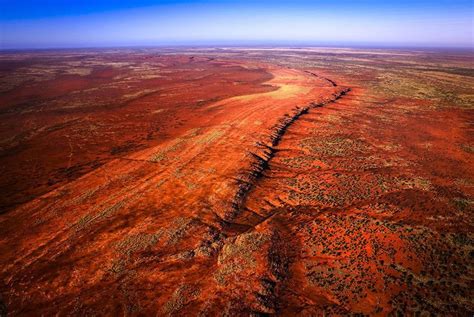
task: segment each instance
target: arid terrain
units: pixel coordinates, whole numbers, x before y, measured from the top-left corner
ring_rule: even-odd
[[[420,316],[470,316],[474,315],[474,56],[471,51],[404,50],[314,48],[165,48],[0,52],[0,316],[111,316],[245,316],[270,315],[293,316],[397,315]]]

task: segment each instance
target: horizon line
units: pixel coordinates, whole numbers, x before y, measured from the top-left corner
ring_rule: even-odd
[[[434,45],[422,44],[418,45],[414,44],[400,44],[394,43],[390,44],[378,43],[340,43],[336,44],[303,42],[297,43],[288,43],[284,41],[243,41],[239,44],[238,41],[209,41],[208,43],[200,42],[159,43],[155,44],[132,44],[88,45],[62,45],[40,46],[16,47],[10,47],[2,48],[0,44],[0,52],[17,51],[33,51],[56,50],[74,50],[97,49],[127,49],[164,48],[246,48],[250,47],[271,48],[280,48],[284,47],[291,48],[306,48],[310,47],[317,48],[346,48],[385,49],[409,49],[426,50],[430,49],[435,50],[457,50],[470,51],[474,53],[474,45]],[[236,42],[234,43],[226,43],[228,42]]]

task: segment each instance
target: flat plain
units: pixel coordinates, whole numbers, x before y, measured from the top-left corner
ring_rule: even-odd
[[[313,316],[358,314],[378,316],[393,315],[472,315],[474,311],[474,129],[474,54],[469,51],[310,48],[219,47],[213,48],[123,49],[1,52],[0,59],[0,310],[13,316],[40,315],[112,315],[231,316],[252,315]]]

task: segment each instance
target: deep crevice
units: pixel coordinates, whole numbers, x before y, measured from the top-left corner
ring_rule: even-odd
[[[226,223],[231,223],[241,212],[245,206],[245,201],[249,193],[255,186],[259,179],[264,176],[264,172],[269,169],[269,163],[277,151],[276,148],[289,127],[303,115],[307,113],[310,109],[322,107],[336,101],[348,93],[352,89],[348,88],[344,88],[335,93],[329,98],[319,103],[312,103],[303,107],[296,107],[293,111],[292,115],[286,115],[281,118],[276,125],[273,126],[267,140],[256,142],[256,150],[248,153],[252,158],[251,167],[236,178],[238,189],[231,203],[231,207],[224,217]]]
[[[309,74],[310,74],[315,77],[320,78],[329,82],[333,87],[337,87],[338,86],[336,82],[328,78],[324,77],[321,76],[317,74],[310,71],[304,71]]]

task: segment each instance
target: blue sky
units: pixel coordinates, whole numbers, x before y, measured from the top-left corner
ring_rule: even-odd
[[[0,0],[0,48],[96,47],[106,46],[193,45],[197,44],[208,45],[276,44],[291,45],[353,45],[427,47],[431,46],[448,47],[473,47],[473,0],[449,1],[364,0],[286,1],[202,1],[100,0],[65,1],[53,0]]]

